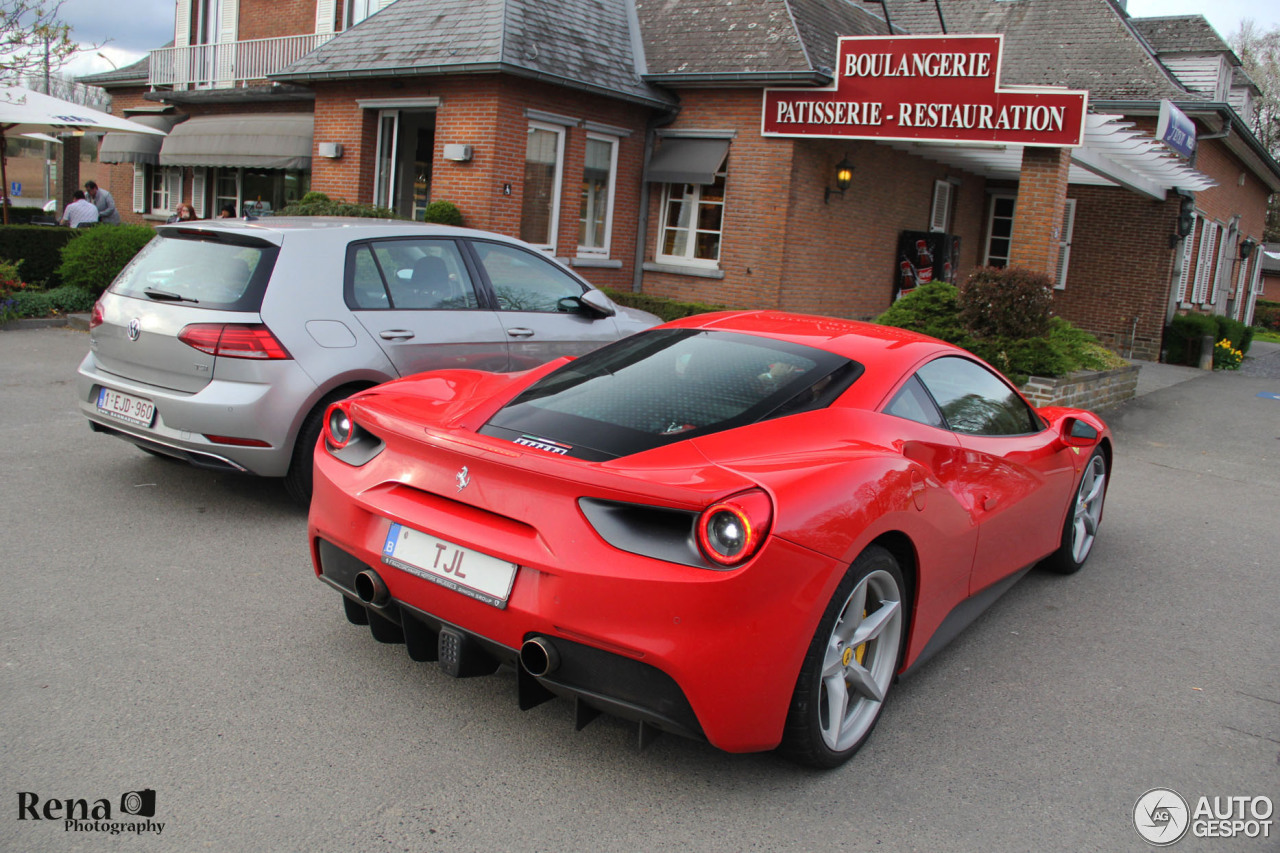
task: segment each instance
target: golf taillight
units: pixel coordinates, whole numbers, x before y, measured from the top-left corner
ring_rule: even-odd
[[[179,332],[178,339],[189,346],[208,354],[220,357],[271,360],[291,358],[290,354],[265,325],[257,324],[227,324],[204,323],[188,325]]]
[[[334,449],[341,449],[348,444],[354,431],[349,411],[346,406],[344,400],[330,405],[325,414],[324,433],[327,443]]]
[[[104,322],[104,314],[102,306],[102,296],[93,305],[89,323],[89,329],[91,330],[103,324]]]
[[[697,539],[700,549],[707,558],[720,565],[733,566],[747,561],[758,551],[768,533],[772,518],[772,503],[765,491],[754,489],[730,497],[715,504],[703,511],[697,521]]]

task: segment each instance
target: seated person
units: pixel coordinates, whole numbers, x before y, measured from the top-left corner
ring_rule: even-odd
[[[75,190],[72,195],[73,201],[67,205],[60,221],[62,225],[69,226],[73,228],[79,227],[83,224],[96,224],[99,220],[99,215],[97,207],[87,199],[86,193],[82,190]]]

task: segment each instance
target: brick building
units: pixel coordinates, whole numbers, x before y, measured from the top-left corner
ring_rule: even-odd
[[[172,130],[160,145],[107,137],[108,185],[118,199],[133,199],[131,221],[161,220],[184,197],[206,216],[228,203],[239,212],[271,213],[310,189],[418,216],[429,201],[447,199],[459,205],[468,225],[519,236],[561,258],[596,284],[743,307],[774,307],[862,318],[887,309],[907,269],[902,247],[928,238],[932,253],[956,253],[931,265],[958,278],[978,264],[1033,266],[1055,277],[1055,310],[1125,354],[1154,358],[1173,312],[1210,311],[1249,320],[1259,284],[1261,251],[1242,259],[1241,243],[1260,242],[1268,196],[1280,190],[1280,168],[1247,129],[1256,92],[1231,51],[1201,17],[1131,19],[1116,0],[944,0],[945,31],[1003,35],[999,84],[1088,90],[1089,111],[1079,147],[775,136],[762,131],[763,98],[773,88],[822,90],[836,85],[840,37],[942,33],[935,4],[904,0],[767,0],[646,3],[639,0],[472,0],[178,0],[174,42],[132,67],[85,80],[112,90],[117,110]],[[1154,139],[1162,102],[1170,102],[1192,121],[1200,141],[1187,157],[1174,154]],[[847,188],[833,194],[838,164],[853,167]]]

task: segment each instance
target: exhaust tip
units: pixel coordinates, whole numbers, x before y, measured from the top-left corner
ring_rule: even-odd
[[[358,573],[353,584],[357,596],[363,603],[377,607],[383,607],[390,599],[390,594],[384,582],[377,573],[371,570],[366,570]]]
[[[548,639],[541,637],[534,637],[525,642],[522,646],[520,652],[520,661],[525,670],[535,677],[543,677],[555,671],[560,663],[559,655],[554,645]]]

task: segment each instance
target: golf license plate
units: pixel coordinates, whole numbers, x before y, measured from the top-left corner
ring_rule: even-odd
[[[105,415],[119,420],[149,428],[154,423],[155,407],[151,400],[127,394],[104,387],[100,387],[96,405],[98,410]]]
[[[382,562],[501,609],[505,608],[519,566],[396,523],[391,523],[382,550]]]

